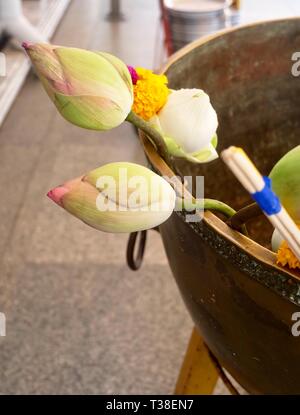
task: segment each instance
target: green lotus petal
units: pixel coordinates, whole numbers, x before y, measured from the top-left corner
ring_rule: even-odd
[[[283,157],[279,160],[272,170],[269,176],[272,181],[272,187],[274,191],[279,197],[281,202],[295,221],[300,222],[300,145],[290,151]]]
[[[158,189],[161,188],[162,192],[169,192],[169,184],[164,180],[163,180],[149,169],[143,166],[127,162],[119,162],[117,163],[110,163],[89,172],[84,178],[84,180],[96,188],[99,177],[110,177],[114,179],[116,187],[117,200],[113,202],[124,204],[124,202],[119,199],[120,195],[125,195],[125,193],[120,192],[126,187],[126,195],[128,197],[136,190],[135,186],[131,187],[127,185],[132,178],[142,178],[142,179],[146,186],[144,190],[147,192],[147,195],[141,192],[141,196],[143,200],[147,200],[147,203],[157,203],[161,196],[158,192],[151,195],[147,190],[156,185]],[[154,180],[158,182],[155,184]]]
[[[164,139],[168,149],[168,152],[175,157],[185,158],[187,160],[194,163],[204,163],[209,162],[219,157],[215,149],[215,147],[212,143],[208,146],[204,148],[199,151],[192,153],[185,153],[181,147],[170,137],[164,135]],[[216,145],[216,137],[215,135],[212,141]]]
[[[136,176],[142,176],[147,179],[147,182],[150,183],[151,179],[155,174],[149,169],[143,166],[128,162],[112,162],[114,163],[109,163],[105,165],[91,171],[85,176],[84,175],[84,180],[96,187],[97,181],[99,177],[104,176],[109,176],[114,178],[117,183],[119,179],[120,169],[126,169],[126,174],[128,178]]]
[[[211,143],[216,150],[218,143],[218,138],[217,134],[215,134],[212,139]]]
[[[133,96],[133,88],[132,79],[129,71],[126,65],[120,59],[115,56],[105,52],[94,52],[104,57],[115,67],[121,77],[124,81],[127,86],[129,91],[130,91],[132,96]]]
[[[106,98],[91,96],[68,96],[56,93],[55,96],[55,105],[63,117],[68,121],[82,128],[96,130],[109,130],[121,124],[125,119],[127,115],[113,102]]]
[[[125,92],[128,96],[132,95],[128,87],[113,64],[100,54],[81,49],[73,48],[58,47],[53,50],[57,56],[64,71],[65,76],[72,88],[73,92],[72,95],[98,95],[108,97],[112,99],[116,96]]]
[[[52,81],[59,82],[64,82],[64,75],[63,70],[54,52],[55,46],[48,44],[36,44],[27,50],[29,56],[35,68],[38,75]]]
[[[200,151],[192,154],[193,159],[194,159],[199,163],[204,163],[212,161],[218,158],[218,153],[217,153],[213,144],[210,144],[210,145],[206,147]]]
[[[181,157],[185,158],[186,157],[186,153],[183,150],[171,137],[166,136],[162,137],[164,138],[168,151],[170,154],[176,157]]]

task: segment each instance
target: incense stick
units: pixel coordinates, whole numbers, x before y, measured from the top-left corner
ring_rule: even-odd
[[[286,210],[281,204],[278,198],[271,188],[270,179],[261,175],[255,166],[242,149],[233,146],[222,152],[222,159],[227,165],[247,191],[248,191],[261,208],[266,216],[278,231],[282,238],[286,240],[291,249],[300,261],[300,231],[296,224],[292,219]]]

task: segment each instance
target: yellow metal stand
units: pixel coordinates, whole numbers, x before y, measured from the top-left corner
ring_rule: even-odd
[[[175,390],[175,395],[207,395],[212,394],[220,376],[228,389],[234,395],[238,393],[225,374],[222,368],[214,356],[210,352],[197,330],[194,328],[191,336],[184,360],[180,371]]]
[[[203,395],[212,393],[219,377],[219,374],[210,356],[209,352],[202,339],[194,327],[186,353],[176,385],[175,394],[182,395]]]

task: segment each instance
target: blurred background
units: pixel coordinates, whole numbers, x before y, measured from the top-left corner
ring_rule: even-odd
[[[128,235],[114,235],[101,233],[89,228],[54,205],[44,196],[50,188],[108,162],[119,161],[145,162],[135,131],[127,124],[105,133],[83,130],[69,124],[60,117],[32,72],[28,61],[20,46],[23,40],[50,41],[56,44],[111,52],[132,66],[141,66],[157,70],[171,54],[186,44],[204,35],[223,28],[260,20],[300,15],[300,0],[248,0],[236,1],[208,0],[0,0],[0,188],[2,197],[0,207],[0,311],[6,315],[6,337],[0,337],[0,394],[149,394],[172,394],[192,328],[192,324],[172,278],[159,236],[156,232],[150,232],[143,266],[138,272],[131,272],[126,265],[125,254]],[[227,393],[220,383],[215,393]]]

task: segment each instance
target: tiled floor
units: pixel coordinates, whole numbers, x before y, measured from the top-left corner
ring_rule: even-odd
[[[131,127],[126,125],[107,133],[88,132],[67,124],[58,114],[35,78],[30,75],[0,131],[0,186],[2,197],[0,208],[0,270],[0,311],[5,313],[7,318],[7,336],[0,338],[0,393],[20,394],[37,393],[172,393],[192,325],[178,292],[168,266],[159,236],[151,232],[144,267],[135,274],[127,269],[125,263],[125,251],[127,236],[117,236],[96,232],[67,214],[47,200],[45,193],[52,187],[109,161],[120,160],[143,162],[143,155]],[[120,24],[104,21],[108,8],[108,0],[73,0],[71,5],[53,41],[58,44],[111,51],[130,64],[152,67],[157,49],[154,41],[157,28],[158,9],[156,0],[122,0],[126,20]],[[288,0],[297,7],[297,1]]]

